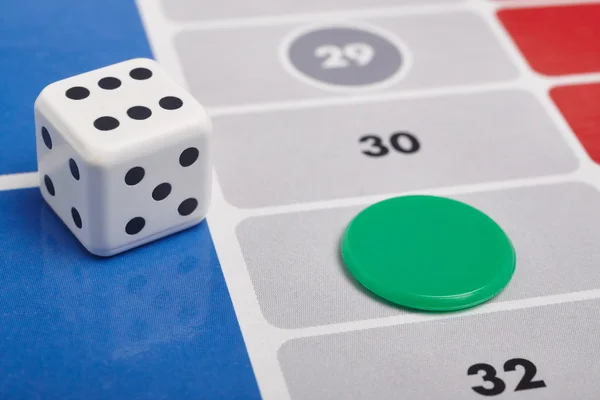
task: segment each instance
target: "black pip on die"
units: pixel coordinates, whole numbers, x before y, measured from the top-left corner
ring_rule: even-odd
[[[98,256],[111,256],[196,225],[204,219],[210,202],[211,177],[210,138],[213,126],[203,107],[168,75],[155,61],[148,59],[134,59],[55,82],[43,89],[35,103],[36,141],[41,194],[47,203],[88,251]]]

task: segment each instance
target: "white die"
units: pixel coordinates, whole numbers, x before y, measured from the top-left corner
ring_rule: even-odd
[[[203,107],[168,75],[153,59],[133,59],[55,82],[43,89],[35,103],[36,144],[42,197],[87,250],[99,256],[111,256],[196,225],[203,220],[209,207],[211,184],[211,167],[210,140],[212,124]]]

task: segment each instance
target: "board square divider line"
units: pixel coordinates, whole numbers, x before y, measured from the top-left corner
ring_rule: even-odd
[[[0,191],[8,190],[30,188],[39,186],[38,176],[38,172],[28,172],[30,173],[8,174],[4,175],[0,175]]]
[[[350,10],[314,12],[315,13],[305,12],[263,17],[248,17],[189,22],[168,21],[179,31],[194,30],[221,30],[273,26],[297,23],[325,23],[334,21],[359,19],[363,20],[368,18],[425,15],[468,10],[470,0],[463,0],[452,4],[430,4],[410,5],[394,7],[386,7],[366,8]],[[137,0],[140,2],[157,0]]]
[[[257,113],[268,113],[287,110],[297,110],[322,107],[382,102],[418,98],[430,98],[457,95],[488,93],[492,91],[511,90],[529,90],[530,86],[543,86],[549,89],[561,85],[573,85],[600,82],[600,73],[569,75],[549,78],[539,75],[532,70],[533,76],[523,76],[512,81],[497,83],[474,84],[454,86],[447,86],[442,88],[420,89],[413,89],[373,94],[365,94],[349,96],[333,96],[316,99],[310,99],[272,103],[259,103],[235,106],[207,107],[207,111],[213,118],[236,115],[243,115]]]
[[[218,18],[198,21],[184,22],[172,20],[165,16],[161,6],[162,0],[136,0],[139,5],[145,8],[152,8],[161,13],[164,19],[178,31],[191,29],[196,30],[214,30],[238,28],[247,28],[265,26],[272,26],[300,22],[324,22],[343,19],[361,19],[388,16],[392,17],[410,15],[436,14],[451,11],[469,10],[475,3],[486,2],[490,3],[486,7],[505,8],[516,8],[539,7],[555,5],[573,5],[573,0],[464,0],[460,2],[449,4],[440,3],[436,4],[429,4],[409,5],[393,7],[386,6],[374,7],[363,7],[338,11],[302,12],[259,17]],[[576,4],[583,4],[598,3],[600,0],[579,0]]]
[[[479,315],[538,307],[588,300],[600,299],[600,289],[587,290],[569,293],[493,303],[486,303],[476,308],[470,309],[465,311],[441,314],[422,314],[416,313],[397,316],[383,317],[351,322],[325,325],[302,328],[286,331],[284,342],[294,339],[355,331],[408,324],[433,322],[446,319],[463,318]]]
[[[278,215],[301,212],[360,206],[364,207],[393,197],[419,194],[437,196],[446,196],[490,192],[509,189],[523,188],[572,182],[581,182],[590,185],[600,177],[600,170],[589,164],[590,176],[599,175],[594,179],[581,181],[581,168],[588,168],[587,166],[581,167],[570,173],[540,177],[526,178],[491,182],[460,185],[454,185],[416,190],[410,190],[383,194],[318,201],[297,203],[285,205],[254,208],[239,208],[225,201],[232,212],[238,215],[243,219],[263,216]]]

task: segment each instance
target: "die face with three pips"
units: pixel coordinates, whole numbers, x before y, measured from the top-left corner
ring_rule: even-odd
[[[205,218],[211,197],[211,145],[212,124],[203,107],[153,60],[140,58],[126,61],[52,83],[41,92],[35,103],[36,144],[41,194],[46,202],[88,251],[99,256],[111,256],[196,225]]]

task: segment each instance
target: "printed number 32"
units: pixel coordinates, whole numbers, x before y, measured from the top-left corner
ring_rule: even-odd
[[[493,396],[498,395],[504,392],[506,388],[504,381],[497,377],[497,373],[494,367],[488,364],[480,363],[471,366],[468,370],[468,375],[478,375],[479,372],[485,372],[482,376],[483,381],[486,382],[488,387],[482,386],[476,386],[471,388],[477,393],[486,396]],[[514,392],[519,391],[547,387],[543,380],[534,381],[533,379],[537,372],[537,368],[531,361],[520,358],[507,360],[503,367],[505,372],[516,371],[516,366],[523,366],[525,373],[516,387]]]

